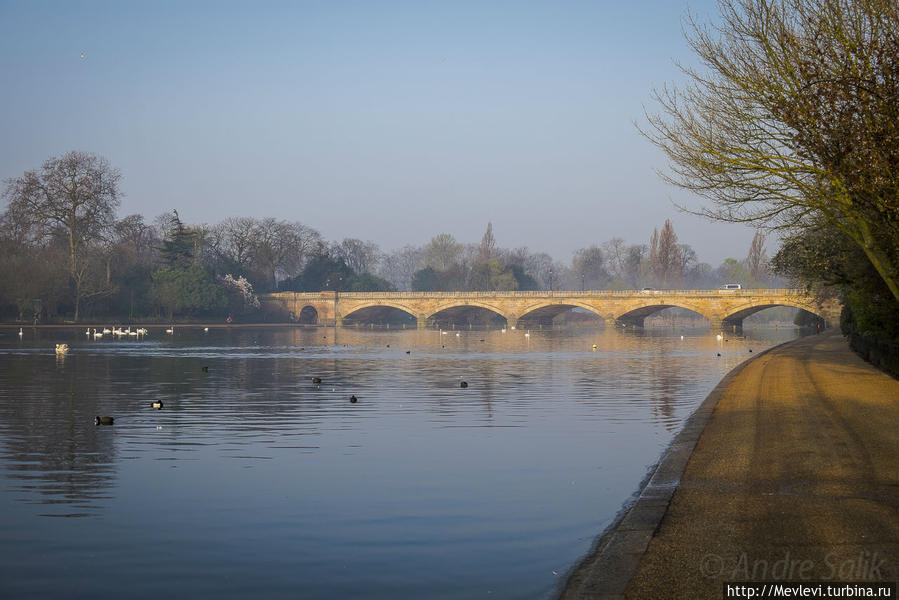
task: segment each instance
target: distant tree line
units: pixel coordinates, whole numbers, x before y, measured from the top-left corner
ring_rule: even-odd
[[[747,256],[744,260],[729,258],[716,268],[697,260],[697,255],[690,245],[679,243],[671,221],[667,220],[660,231],[655,229],[647,244],[629,244],[620,237],[577,250],[568,264],[558,262],[545,253],[531,253],[528,248],[505,249],[497,247],[490,222],[480,244],[464,245],[447,233],[438,235],[422,248],[408,246],[383,257],[380,273],[398,288],[419,291],[454,290],[582,290],[660,288],[710,288],[729,282],[740,283],[746,287],[783,285],[783,280],[777,279],[770,272],[762,234],[758,231]]]
[[[738,282],[748,287],[772,284],[762,235],[758,233],[745,260],[729,258],[716,268],[698,261],[690,245],[679,243],[670,220],[652,234],[648,244],[629,244],[619,237],[578,250],[567,264],[527,248],[505,249],[498,245],[490,222],[479,244],[461,244],[449,232],[436,235],[423,247],[409,246],[383,253],[375,243],[352,238],[330,243],[309,225],[270,218],[228,218],[214,225],[184,223],[176,210],[156,217],[149,223],[140,215],[116,216],[120,201],[119,174],[105,159],[85,152],[71,152],[5,183],[6,210],[0,216],[0,314],[6,321],[112,319],[116,320],[213,318],[254,319],[260,305],[256,294],[277,291],[413,291],[595,289],[714,287],[726,282]]]

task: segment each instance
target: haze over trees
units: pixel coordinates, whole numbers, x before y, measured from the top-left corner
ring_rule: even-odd
[[[9,181],[5,193],[8,204],[7,212],[21,235],[41,244],[53,237],[61,237],[66,241],[68,273],[73,290],[74,318],[78,320],[81,303],[86,296],[99,295],[108,292],[104,280],[89,269],[90,263],[88,254],[95,249],[92,245],[108,233],[119,205],[119,172],[111,167],[105,159],[82,152],[72,151],[61,157],[48,159],[39,170],[26,172],[23,176]]]
[[[51,320],[111,317],[119,320],[197,318],[253,319],[260,306],[256,294],[277,291],[472,291],[629,289],[645,287],[712,287],[737,279],[745,285],[760,285],[765,257],[750,250],[754,263],[729,259],[717,269],[698,261],[691,247],[679,242],[670,220],[652,234],[648,244],[629,244],[619,237],[577,250],[567,264],[526,248],[502,248],[490,222],[478,244],[462,244],[450,233],[440,233],[422,246],[410,245],[385,253],[372,242],[350,237],[330,243],[308,225],[271,218],[233,217],[214,224],[184,224],[176,210],[156,216],[149,224],[140,214],[117,218],[120,174],[103,158],[80,151],[47,160],[41,169],[8,181],[4,193],[8,203],[0,218],[0,275],[6,284],[0,289],[0,312],[5,318]]]
[[[649,116],[648,137],[666,152],[670,162],[669,182],[705,196],[711,203],[697,211],[713,219],[745,223],[780,231],[787,241],[773,261],[780,272],[804,280],[810,287],[836,286],[844,301],[844,328],[851,333],[883,341],[899,342],[899,3],[883,0],[719,0],[721,21],[712,27],[688,21],[688,39],[703,67],[683,70],[689,82],[683,88],[667,87],[655,93],[661,112]]]

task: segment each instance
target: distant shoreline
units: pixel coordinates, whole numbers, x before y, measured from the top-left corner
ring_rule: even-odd
[[[190,322],[156,323],[137,322],[126,324],[116,324],[122,326],[130,328],[167,328],[171,327],[196,328],[207,327],[213,329],[275,327],[285,328],[292,327],[333,327],[333,325],[305,324],[284,322],[278,323],[233,323],[229,324],[218,322]],[[102,328],[111,326],[109,321],[98,323],[44,324],[35,325],[20,323],[0,323],[0,329],[67,329],[90,328]]]
[[[264,327],[293,328],[313,327],[320,328],[334,328],[334,324],[303,323],[291,322],[249,323],[193,322],[170,322],[166,323],[144,322],[123,323],[106,321],[104,322],[63,323],[41,324],[35,325],[24,323],[0,323],[0,330],[7,329],[66,329],[89,328],[109,328],[112,324],[120,327],[141,328],[166,328],[170,327],[197,328],[207,327],[219,329],[236,328],[260,328]],[[775,321],[759,325],[753,325],[753,328],[760,326],[765,327],[780,328],[791,327],[802,328],[798,325],[787,321]],[[702,328],[705,324],[697,320],[696,322],[680,322],[675,325],[682,328],[688,327],[692,329]],[[670,324],[652,323],[643,328],[654,329],[672,328]],[[342,325],[338,327],[357,329],[369,328],[369,324],[352,325]],[[576,320],[565,325],[593,324],[593,321],[586,321]],[[388,328],[394,330],[403,330],[402,325]],[[384,324],[376,324],[376,328],[385,328]],[[416,329],[410,326],[405,329]]]

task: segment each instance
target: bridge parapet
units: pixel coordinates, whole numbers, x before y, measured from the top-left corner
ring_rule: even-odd
[[[728,290],[721,289],[705,290],[624,290],[548,291],[465,291],[439,292],[336,292],[332,291],[314,292],[282,292],[264,295],[273,297],[290,294],[298,298],[317,299],[323,297],[334,298],[337,294],[341,298],[456,298],[460,297],[495,298],[544,297],[562,298],[579,297],[632,296],[642,297],[663,295],[684,296],[758,296],[762,295],[779,296],[787,296],[791,295],[809,297],[802,289],[772,288],[770,289],[750,289]]]

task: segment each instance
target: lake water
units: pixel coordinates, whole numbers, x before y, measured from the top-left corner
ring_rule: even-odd
[[[181,597],[236,598],[551,598],[564,576],[634,492],[689,415],[726,372],[756,352],[797,335],[792,328],[753,330],[718,341],[707,329],[502,331],[372,330],[314,328],[175,329],[173,336],[156,327],[142,340],[91,340],[78,330],[0,330],[0,597],[57,598]],[[96,415],[114,415],[114,426],[94,426]],[[71,345],[67,356],[55,356],[57,341]]]

